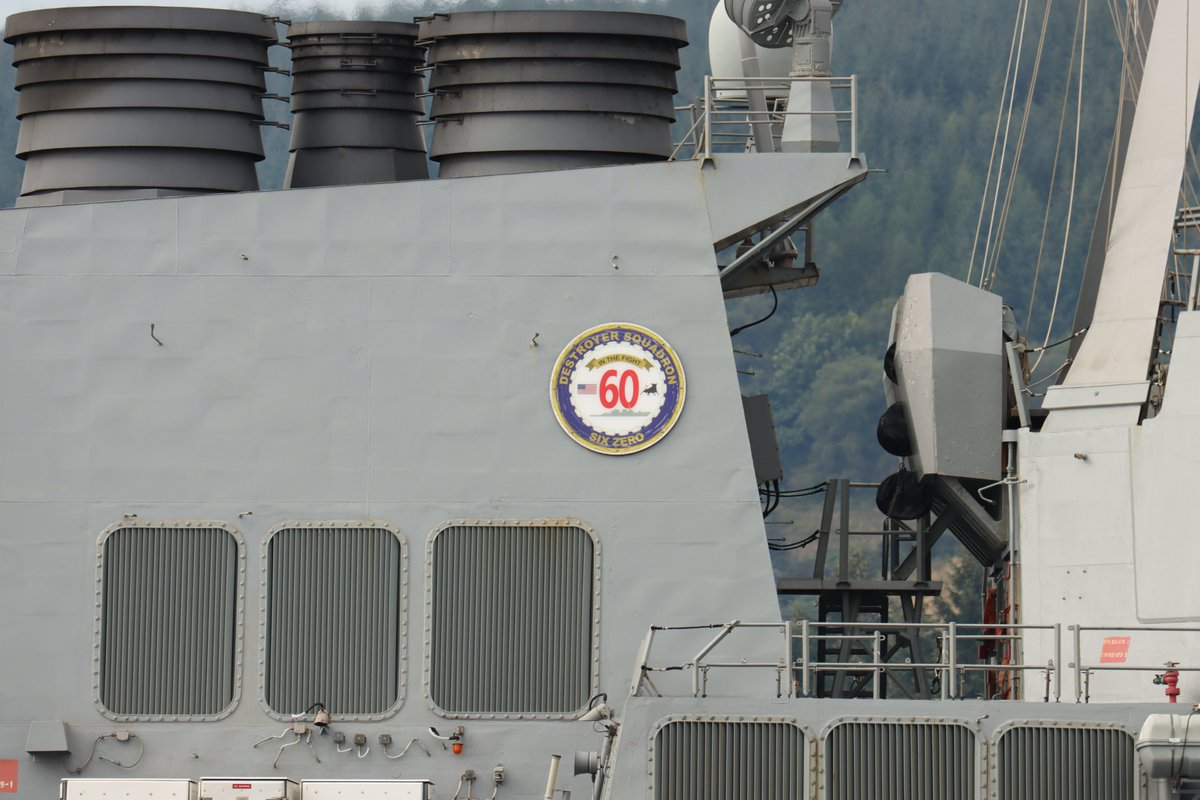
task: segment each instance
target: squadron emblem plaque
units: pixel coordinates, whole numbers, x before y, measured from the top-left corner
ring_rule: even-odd
[[[685,382],[683,368],[676,354],[663,338],[649,329],[630,323],[609,323],[582,332],[565,347],[555,363],[550,390],[552,408],[563,430],[583,447],[607,455],[627,455],[646,449],[664,438],[679,418],[685,400]]]

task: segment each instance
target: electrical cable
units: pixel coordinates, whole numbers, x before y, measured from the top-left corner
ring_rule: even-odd
[[[74,768],[69,768],[64,765],[65,771],[69,774],[79,775],[91,762],[96,755],[97,747],[100,741],[111,738],[120,740],[117,733],[109,733],[98,736],[94,739],[88,756],[83,763]],[[144,742],[135,734],[129,733],[127,740],[138,739],[139,751],[137,757],[132,763],[128,764],[117,761],[100,754],[99,759],[122,769],[132,769],[138,765],[144,755]]]
[[[107,757],[102,753],[97,756],[99,759],[119,768],[126,769],[132,769],[138,766],[144,755],[145,750],[143,740],[133,734],[129,734],[129,741],[136,739],[139,747],[138,755],[132,763],[128,764],[122,763]]]
[[[770,516],[778,507],[780,503],[779,480],[774,480],[760,485],[759,493],[765,498],[765,504],[762,513],[764,519]]]
[[[769,550],[776,551],[789,551],[804,548],[816,541],[820,536],[820,530],[813,532],[811,535],[803,539],[788,543],[780,544],[768,544]]]
[[[730,337],[736,336],[743,331],[763,323],[770,319],[774,315],[778,309],[779,303],[779,298],[774,286],[767,286],[773,298],[773,305],[769,313],[760,319],[735,328],[729,332]]]
[[[783,496],[806,496],[820,493],[826,491],[827,484],[823,482],[812,486],[795,489],[780,490],[779,493]],[[764,491],[760,488],[760,492]]]
[[[1025,352],[1041,352],[1065,344],[1087,332],[1088,327],[1084,327],[1068,336],[1055,342],[1035,348],[1028,348]]]
[[[814,496],[823,493],[827,490],[823,487],[811,490],[793,490],[780,492],[780,495],[784,497],[803,497]]]

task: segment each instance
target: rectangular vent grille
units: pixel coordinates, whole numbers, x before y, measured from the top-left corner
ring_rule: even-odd
[[[828,800],[967,800],[976,796],[976,743],[974,733],[964,726],[951,724],[882,722],[849,722],[836,725],[829,734],[826,742],[829,791]]]
[[[443,711],[454,714],[566,714],[583,707],[591,693],[594,651],[593,612],[595,594],[593,541],[587,532],[575,526],[524,525],[520,524],[449,526],[436,534],[432,544],[432,593],[429,678],[431,699]]]
[[[692,721],[680,721],[667,723],[656,735],[654,758],[654,800],[795,800],[804,797],[805,736],[797,726],[787,723]]]
[[[219,714],[233,702],[235,691],[235,650],[238,603],[239,543],[231,533],[217,527],[118,527],[103,540],[102,552],[98,696],[106,711],[118,716],[207,716]]]
[[[267,705],[278,714],[297,714],[320,702],[336,717],[374,715],[388,712],[399,700],[401,657],[401,612],[403,600],[402,543],[394,533],[381,527],[285,527],[271,536],[268,542],[264,686]]]
[[[999,800],[1131,800],[1135,797],[1136,773],[1133,737],[1124,731],[1109,729],[1022,727],[1008,729],[999,739],[998,758]]]

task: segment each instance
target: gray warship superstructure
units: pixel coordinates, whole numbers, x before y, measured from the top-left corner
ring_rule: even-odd
[[[1065,582],[1047,573],[1020,583],[1020,613],[976,626],[923,622],[920,601],[941,587],[929,572],[929,547],[949,531],[1012,587],[1019,538],[1025,569],[1093,569],[1098,562],[1063,556],[1073,517],[1050,535],[1036,531],[1042,477],[1104,468],[1107,483],[1055,491],[1062,514],[1084,513],[1125,542],[1133,530],[1106,505],[1152,421],[1170,443],[1195,434],[1185,399],[1167,430],[1175,392],[1190,398],[1188,312],[1181,319],[1164,413],[1139,425],[1150,386],[1139,378],[1071,402],[1122,413],[1060,434],[1020,403],[1020,359],[995,296],[940,276],[915,276],[897,310],[885,383],[907,475],[892,482],[886,536],[896,557],[879,581],[847,576],[850,481],[829,484],[814,576],[775,583],[758,487],[779,484],[767,401],[741,396],[723,298],[814,284],[812,218],[868,176],[857,134],[857,81],[830,74],[829,37],[838,2],[728,3],[714,18],[713,45],[743,67],[736,78],[708,78],[682,145],[669,138],[682,22],[654,15],[570,11],[453,13],[408,23],[297,24],[290,189],[254,192],[273,21],[246,12],[135,8],[42,10],[9,17],[5,38],[15,46],[26,175],[18,208],[0,211],[0,643],[0,794],[69,800],[347,800],[529,798],[771,799],[1140,798],[1181,790],[1193,770],[1185,719],[1151,716],[1168,708],[1144,661],[1191,662],[1186,629],[1197,611],[1116,613],[1094,598],[1061,608],[1030,593]],[[1186,0],[1159,0],[1169,60],[1146,77],[1169,75],[1195,36]],[[1179,463],[1170,515],[1147,523],[1180,539],[1193,470]],[[776,592],[821,596],[820,620],[783,621]],[[426,180],[419,124],[425,87],[439,178]],[[1119,665],[1098,657],[1105,624],[1131,628]],[[786,77],[763,75],[758,47],[792,52]],[[964,697],[969,673],[988,674],[989,698]],[[959,645],[981,641],[992,654],[960,664]],[[1105,665],[1141,669],[1137,682],[1108,681]],[[1145,658],[1135,649],[1144,635],[1168,642]],[[1130,598],[1100,569],[1114,607]],[[893,599],[905,620],[885,621]],[[840,574],[823,572],[836,549]]]

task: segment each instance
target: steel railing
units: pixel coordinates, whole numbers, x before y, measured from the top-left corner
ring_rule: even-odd
[[[1013,676],[1034,670],[1044,676],[1043,700],[1061,700],[1063,651],[1062,625],[998,624],[942,622],[911,623],[843,622],[793,622],[751,623],[735,620],[723,623],[677,626],[652,626],[643,640],[631,693],[637,695],[649,690],[661,695],[652,676],[660,673],[689,672],[691,693],[696,697],[707,696],[710,672],[729,669],[756,669],[773,671],[777,697],[811,697],[818,677],[831,671],[870,677],[872,696],[879,699],[884,677],[924,670],[941,678],[940,699],[956,699],[962,696],[960,686],[970,672],[1006,673]],[[1200,664],[1190,665],[1174,662],[1153,664],[1097,662],[1084,661],[1083,633],[1200,634],[1200,627],[1138,626],[1098,626],[1070,624],[1065,627],[1071,634],[1071,658],[1066,667],[1074,672],[1075,702],[1089,702],[1092,674],[1105,671],[1163,673],[1167,671],[1200,672]],[[1019,642],[1031,632],[1042,632],[1053,637],[1046,661],[961,663],[958,657],[959,645],[970,643]],[[939,645],[939,658],[927,662],[889,661],[881,657],[887,634],[916,635],[929,632]],[[679,663],[655,664],[651,661],[656,638],[664,632],[716,631],[691,657]],[[713,655],[738,631],[777,636],[777,643],[757,647],[754,652],[768,652],[775,647],[779,657],[756,660],[744,657],[716,659]],[[813,657],[820,643],[855,642],[869,658],[832,661]]]
[[[1083,632],[1115,633],[1166,633],[1170,634],[1191,633],[1200,633],[1199,627],[1130,626],[1095,626],[1069,625],[1068,630],[1072,633],[1073,645],[1073,660],[1069,665],[1075,676],[1075,694],[1076,702],[1088,702],[1090,695],[1090,683],[1092,674],[1101,671],[1127,671],[1161,673],[1169,669],[1178,672],[1200,672],[1200,666],[1185,666],[1174,662],[1170,665],[1162,663],[1150,665],[1143,664],[1115,663],[1084,663],[1082,659],[1083,648],[1081,641]]]
[[[779,142],[783,127],[789,117],[831,118],[838,128],[848,127],[848,143],[838,151],[858,155],[858,104],[856,75],[846,77],[728,78],[705,76],[703,96],[694,104],[676,107],[676,113],[689,123],[689,128],[683,137],[674,147],[670,160],[710,160],[717,151],[748,151],[754,140],[756,126],[768,126],[775,145]],[[827,85],[834,100],[834,108],[830,110],[792,110],[787,108],[787,99],[793,86],[799,83],[817,83]],[[765,110],[752,110],[747,98],[755,92],[773,99],[766,103]]]
[[[727,623],[685,626],[652,626],[643,642],[631,693],[638,695],[647,689],[661,695],[652,677],[653,673],[690,672],[692,696],[706,697],[710,671],[726,669],[757,669],[774,671],[777,697],[812,697],[815,679],[824,672],[870,674],[873,697],[880,699],[884,676],[925,670],[941,677],[941,699],[956,699],[960,694],[959,685],[970,671],[1016,674],[1032,671],[1044,674],[1044,701],[1061,699],[1061,625],[968,624],[952,622],[911,623],[825,622],[746,623],[736,620]],[[1030,631],[1044,631],[1053,635],[1052,657],[1043,662],[1001,663],[960,663],[957,654],[959,644],[1016,641]],[[769,660],[712,660],[712,656],[719,646],[737,631],[776,631],[782,657]],[[682,663],[652,664],[650,660],[657,634],[669,631],[698,631],[715,628],[716,632],[692,657]],[[882,659],[882,647],[888,633],[915,635],[929,631],[939,643],[940,659],[931,662],[887,661]],[[870,647],[870,660],[827,661],[813,658],[814,646],[824,642],[856,642]],[[801,652],[798,658],[793,654],[796,644]]]

